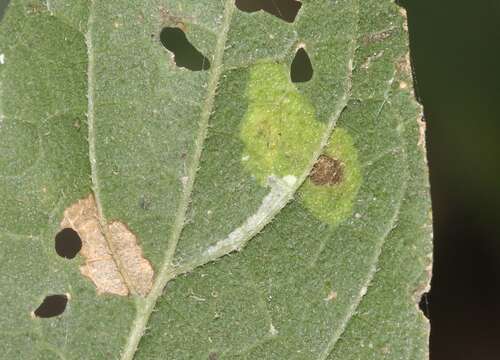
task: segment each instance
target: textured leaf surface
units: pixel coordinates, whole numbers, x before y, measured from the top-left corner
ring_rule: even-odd
[[[65,1],[12,0],[0,25],[0,245],[0,295],[2,299],[2,355],[6,358],[39,359],[426,359],[428,326],[415,304],[428,282],[430,262],[430,208],[420,108],[413,100],[404,13],[390,0],[305,0],[294,22],[286,22],[262,10],[250,13],[239,10],[233,0]],[[80,270],[87,260],[82,254],[70,260],[56,253],[54,241],[66,211],[83,199],[95,200],[97,221],[85,223],[101,239],[104,263],[115,265],[130,295],[121,296],[100,291]],[[177,66],[173,55],[163,47],[159,37],[164,27],[182,28],[188,40],[211,63],[194,72]],[[127,282],[127,273],[141,279],[130,257],[122,256],[110,231],[110,224],[119,224],[141,262],[154,268],[153,287]],[[290,67],[298,48],[305,48],[315,71],[310,82],[291,83]],[[39,318],[33,312],[47,295],[66,294],[68,301],[65,311],[57,317]]]

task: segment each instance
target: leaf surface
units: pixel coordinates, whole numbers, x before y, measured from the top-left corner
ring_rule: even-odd
[[[424,359],[427,355],[427,324],[415,305],[428,282],[430,261],[430,208],[420,108],[413,99],[404,12],[390,1],[324,0],[304,1],[293,23],[265,11],[243,12],[233,1],[41,1],[12,0],[0,25],[0,169],[0,193],[3,200],[0,215],[2,323],[2,350],[7,358],[142,359]],[[111,265],[122,290],[113,292],[95,285],[81,267],[90,267],[88,255],[67,259],[56,253],[53,239],[61,228],[71,225],[64,213],[84,198],[95,202],[92,218],[80,231],[86,255],[91,249],[87,233],[98,235],[100,252],[93,269],[99,270],[99,261]],[[192,72],[164,45],[163,28],[181,29],[186,39],[208,62]],[[298,49],[306,50],[314,73],[310,81],[291,83],[290,68]],[[68,301],[62,316],[38,318],[33,311],[51,294],[65,294]],[[118,224],[135,256],[122,251],[112,230]],[[154,270],[153,288],[126,278],[141,279],[140,269]]]

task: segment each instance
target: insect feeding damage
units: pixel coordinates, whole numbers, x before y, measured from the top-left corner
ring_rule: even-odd
[[[143,296],[147,295],[152,286],[154,273],[153,269],[148,260],[143,257],[142,250],[138,245],[136,236],[128,229],[126,225],[118,221],[114,221],[107,225],[107,229],[101,229],[97,207],[93,195],[89,195],[87,198],[80,200],[65,210],[63,220],[60,224],[61,228],[72,228],[78,233],[82,240],[82,248],[80,253],[85,259],[85,264],[80,267],[80,272],[94,283],[98,293],[108,293],[122,296],[126,296],[131,292]]]
[[[313,167],[309,177],[305,182],[300,191],[302,203],[315,217],[324,222],[334,226],[339,224],[346,219],[352,214],[355,199],[359,190],[362,179],[361,167],[358,158],[358,152],[354,140],[347,130],[338,126],[331,137],[330,142]]]
[[[344,164],[340,160],[330,157],[326,155],[321,155],[318,160],[315,164],[310,174],[310,178],[312,182],[316,185],[334,185],[342,182],[344,174]]]
[[[250,67],[250,76],[246,91],[248,106],[241,125],[240,137],[245,146],[242,156],[243,166],[266,187],[270,176],[281,178],[288,176],[298,177],[309,166],[311,154],[318,148],[322,135],[325,130],[325,124],[316,120],[316,113],[314,107],[308,98],[304,96],[290,80],[288,69],[283,64],[269,63],[260,63]]]

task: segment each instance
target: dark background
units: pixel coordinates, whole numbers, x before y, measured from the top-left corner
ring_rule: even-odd
[[[420,303],[430,314],[432,327],[431,336],[431,360],[500,360],[500,1],[468,0],[400,0],[408,11],[412,57],[418,95],[425,108],[428,152],[434,216],[434,269],[431,293]]]
[[[421,306],[430,316],[432,325],[431,340],[431,360],[500,360],[500,0],[399,0],[408,11],[412,58],[416,79],[416,89],[419,99],[424,105],[428,132],[427,137],[434,214],[435,250],[434,272],[431,292],[422,299]],[[0,18],[7,1],[0,0]]]

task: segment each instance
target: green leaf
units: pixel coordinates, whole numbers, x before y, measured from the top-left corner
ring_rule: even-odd
[[[404,12],[390,0],[304,0],[296,17],[283,20],[275,10],[246,12],[232,0],[91,1],[81,0],[12,0],[0,25],[0,245],[0,276],[2,357],[28,359],[426,359],[428,324],[416,305],[429,280],[431,223],[421,106],[414,102]],[[161,30],[175,27],[203,61],[193,72],[174,48]],[[75,229],[84,245],[77,257],[62,256],[55,239],[62,227]],[[291,83],[290,68],[298,49],[305,49],[314,72],[310,81]],[[58,316],[44,318],[40,305],[46,298],[60,301]],[[154,271],[153,284],[148,284],[150,271]]]

